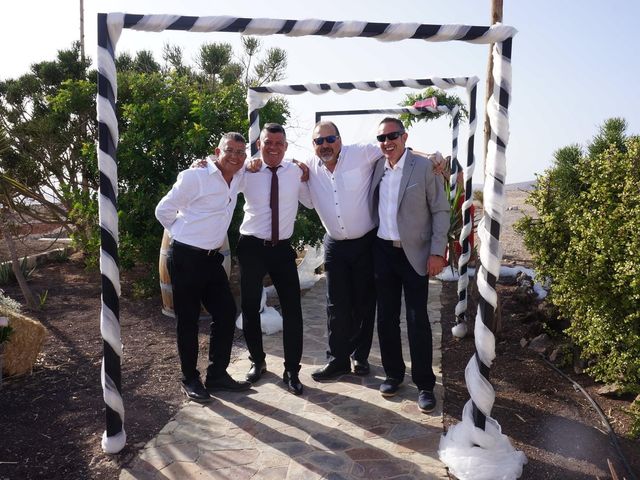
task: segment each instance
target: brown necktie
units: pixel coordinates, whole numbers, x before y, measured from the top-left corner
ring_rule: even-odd
[[[273,247],[278,243],[279,237],[279,200],[278,202],[279,192],[277,170],[279,166],[274,167],[267,167],[272,171],[270,197],[270,206],[272,214],[271,223],[272,228],[271,235],[271,243]]]

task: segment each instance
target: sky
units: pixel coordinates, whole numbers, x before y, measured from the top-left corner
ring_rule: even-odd
[[[513,41],[512,64],[513,70],[509,144],[507,150],[507,184],[529,181],[552,164],[554,151],[569,144],[586,145],[606,119],[616,116],[627,119],[630,134],[640,134],[640,99],[636,87],[640,72],[636,23],[640,15],[640,2],[633,0],[528,1],[504,0],[504,23],[519,30]],[[478,124],[476,136],[474,184],[483,182],[482,129],[488,46],[459,42],[438,43],[415,40],[385,43],[370,39],[332,39],[324,37],[289,38],[281,36],[260,37],[265,48],[280,47],[288,52],[287,75],[282,84],[478,76]],[[254,18],[353,20],[376,22],[418,22],[428,24],[489,25],[491,0],[408,0],[400,2],[377,0],[324,0],[320,2],[281,0],[258,2],[247,0],[222,1],[109,0],[84,0],[86,54],[96,58],[96,13],[121,12],[141,14],[224,15]],[[0,32],[0,79],[4,80],[25,74],[34,62],[54,59],[58,50],[68,48],[80,35],[80,0],[24,0],[3,4],[3,27]],[[396,107],[414,89],[399,89],[392,92],[353,92],[345,94],[301,95],[288,97],[293,115],[288,126],[289,156],[300,157],[311,153],[311,135],[316,111]],[[117,53],[151,49],[159,62],[164,43],[182,46],[187,59],[193,59],[201,44],[209,42],[229,42],[239,50],[240,34],[172,32],[148,33],[124,29],[117,47]],[[443,118],[409,129],[408,145],[422,151],[450,154],[451,136],[448,119]],[[373,142],[380,115],[331,117],[340,127],[343,143]],[[465,159],[466,125],[460,128],[460,158]],[[462,88],[449,90],[466,101],[466,92]]]

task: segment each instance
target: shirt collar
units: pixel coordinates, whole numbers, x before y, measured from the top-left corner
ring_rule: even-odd
[[[290,163],[290,162],[285,159],[283,159],[277,167],[281,167],[283,170],[287,168]],[[260,171],[263,171],[269,168],[269,166],[265,163],[267,162],[262,161]]]
[[[206,157],[207,163],[207,170],[209,175],[212,175],[218,172],[222,175],[222,171],[219,168],[215,162],[217,159],[215,155],[211,155]],[[243,176],[246,166],[246,164],[236,172],[233,176],[234,179]]]
[[[385,159],[385,169],[396,170],[402,170],[404,165],[407,154],[408,149],[406,147],[403,154],[400,158],[399,161],[395,164],[395,168],[392,168],[388,160],[389,159]]]
[[[207,163],[207,168],[209,175],[211,175],[215,173],[220,171],[220,170],[216,164],[214,163],[217,158],[213,155],[209,155],[211,156],[206,157]]]

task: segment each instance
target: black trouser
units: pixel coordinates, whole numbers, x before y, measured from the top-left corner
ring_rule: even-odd
[[[240,266],[243,330],[251,361],[258,363],[264,361],[265,355],[262,339],[262,333],[259,313],[264,277],[268,273],[274,285],[278,295],[282,312],[283,326],[284,366],[286,371],[299,372],[302,354],[303,336],[299,278],[295,261],[297,255],[288,240],[282,240],[275,246],[270,246],[261,239],[251,236],[241,235],[238,242],[237,253]]]
[[[236,306],[229,285],[228,279],[222,264],[224,257],[220,252],[208,256],[205,250],[197,251],[181,245],[172,245],[168,253],[168,267],[172,283],[174,307],[177,321],[177,341],[182,373],[184,382],[200,377],[197,369],[198,349],[198,323],[202,304],[211,315],[209,347],[209,365],[207,369],[207,378],[216,378],[225,373],[229,364],[235,326]]]
[[[327,324],[329,349],[327,353],[328,360],[345,367],[350,366],[349,356],[353,356],[354,360],[366,361],[369,355],[374,331],[376,301],[372,252],[375,230],[360,238],[349,240],[335,240],[327,234],[324,238],[325,260],[325,267],[327,283]]]
[[[401,295],[404,289],[407,329],[411,361],[412,379],[419,390],[434,390],[435,378],[432,367],[432,340],[431,329],[427,312],[428,277],[417,274],[407,259],[402,248],[393,247],[392,242],[376,238],[374,245],[374,259],[377,296],[377,321],[382,363],[387,377],[403,380],[406,367],[403,359],[400,327]]]

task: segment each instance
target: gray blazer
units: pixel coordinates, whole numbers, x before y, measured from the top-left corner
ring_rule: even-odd
[[[427,260],[430,254],[444,256],[447,245],[447,237],[450,221],[450,206],[444,190],[443,178],[433,172],[433,165],[431,161],[408,150],[403,169],[399,192],[398,213],[397,221],[403,250],[413,268],[418,274],[423,276],[427,275]],[[383,157],[376,162],[369,194],[369,199],[376,223],[379,222],[378,208],[379,196],[379,186],[384,173],[385,158]]]

